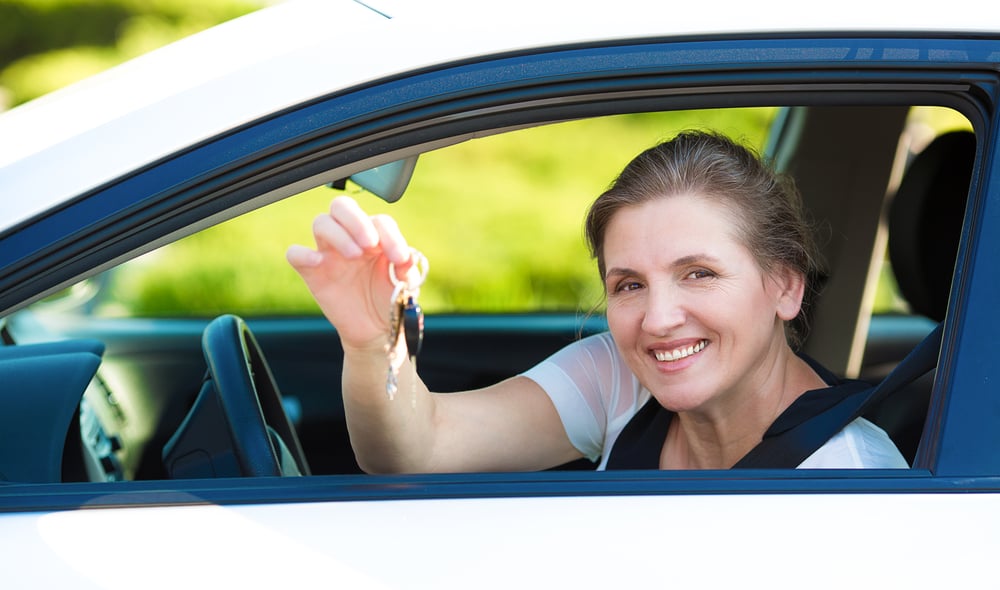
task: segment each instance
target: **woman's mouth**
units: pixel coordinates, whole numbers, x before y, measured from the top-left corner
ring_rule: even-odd
[[[654,355],[657,361],[664,362],[671,362],[686,358],[703,350],[708,344],[708,340],[702,340],[694,344],[686,347],[682,347],[671,350],[660,350],[654,351]]]

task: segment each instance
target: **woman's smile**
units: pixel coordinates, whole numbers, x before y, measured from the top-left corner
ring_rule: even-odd
[[[690,357],[702,351],[709,344],[708,340],[702,339],[695,343],[687,346],[683,346],[671,349],[661,350],[654,348],[652,352],[657,361],[662,362],[673,362]]]

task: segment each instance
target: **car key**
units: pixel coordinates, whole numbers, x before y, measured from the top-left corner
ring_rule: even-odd
[[[405,341],[413,372],[413,377],[411,381],[411,406],[416,407],[416,359],[422,346],[423,334],[423,313],[413,294],[407,294],[406,303],[402,309],[402,322]]]
[[[385,349],[387,355],[388,365],[386,384],[386,392],[390,400],[394,399],[395,394],[398,389],[398,373],[401,366],[403,357],[399,353],[399,348],[404,335],[403,322],[403,314],[405,302],[407,298],[405,283],[401,283],[396,286],[390,303],[389,332],[388,340]]]
[[[409,356],[414,365],[421,349],[422,345],[424,326],[424,318],[422,310],[413,294],[409,294],[405,305],[402,311],[404,333]]]
[[[411,382],[414,394],[413,402],[415,405],[416,358],[422,346],[424,322],[422,310],[417,302],[419,290],[427,275],[428,263],[426,257],[416,249],[411,249],[411,255],[419,274],[412,285],[408,279],[401,279],[396,276],[394,264],[389,264],[389,279],[395,287],[390,301],[389,338],[386,347],[387,360],[389,365],[386,386],[387,395],[391,401],[398,390],[398,373],[404,358],[401,352],[401,345],[405,344],[415,375]]]

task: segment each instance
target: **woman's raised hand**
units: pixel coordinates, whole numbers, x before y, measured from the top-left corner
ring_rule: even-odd
[[[286,253],[287,259],[303,279],[325,315],[337,330],[345,350],[350,349],[382,351],[388,331],[388,311],[393,288],[389,278],[389,263],[395,265],[397,274],[401,277],[412,267],[411,252],[395,221],[387,215],[367,215],[351,197],[337,197],[331,204],[329,214],[317,216],[312,226],[316,250],[298,245],[291,246]]]

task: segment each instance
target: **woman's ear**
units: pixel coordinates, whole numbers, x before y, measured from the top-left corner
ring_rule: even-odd
[[[801,309],[806,283],[805,275],[788,267],[782,266],[773,273],[772,277],[776,291],[776,314],[782,321],[790,321],[797,317]]]

